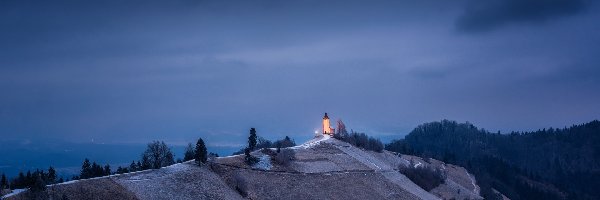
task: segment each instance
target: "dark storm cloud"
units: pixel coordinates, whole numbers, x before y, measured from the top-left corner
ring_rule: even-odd
[[[584,10],[589,2],[582,0],[487,0],[483,1],[479,0],[470,0],[462,16],[459,17],[456,24],[460,30],[468,32],[480,32],[489,31],[504,26],[515,23],[524,23],[522,22],[538,23],[545,22],[552,19],[574,15]]]

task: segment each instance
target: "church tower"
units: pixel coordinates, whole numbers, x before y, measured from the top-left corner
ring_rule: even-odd
[[[330,135],[334,134],[334,130],[332,127],[331,129],[330,122],[329,118],[326,112],[323,118],[323,129],[322,133],[325,134],[330,134]]]

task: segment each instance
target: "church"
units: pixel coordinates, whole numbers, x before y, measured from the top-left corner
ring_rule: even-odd
[[[335,129],[331,127],[330,122],[330,120],[327,114],[326,112],[323,118],[322,126],[323,128],[322,133],[324,134],[333,135],[335,133]]]

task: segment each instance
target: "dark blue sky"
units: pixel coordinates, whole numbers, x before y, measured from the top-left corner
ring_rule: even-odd
[[[530,130],[547,127],[561,127],[600,118],[600,7],[596,2],[579,0],[403,1],[221,1],[10,1],[0,1],[0,138],[24,141],[46,138],[76,142],[144,143],[158,138],[172,144],[184,144],[202,135],[211,146],[234,146],[243,144],[250,127],[256,127],[260,135],[273,139],[289,135],[298,140],[308,139],[318,127],[324,111],[334,119],[342,118],[348,127],[378,137],[402,136],[421,123],[443,119],[467,121],[492,131]]]

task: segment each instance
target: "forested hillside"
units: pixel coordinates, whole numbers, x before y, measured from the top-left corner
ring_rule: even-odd
[[[464,166],[474,173],[482,189],[482,196],[492,199],[500,196],[492,190],[497,190],[512,199],[600,199],[600,191],[596,189],[600,182],[600,121],[595,120],[591,122],[566,128],[551,128],[530,132],[512,132],[508,134],[491,133],[483,129],[479,129],[470,123],[458,123],[454,121],[445,120],[438,122],[425,123],[419,126],[403,139],[393,141],[385,146],[387,150],[439,159],[446,162]]]

